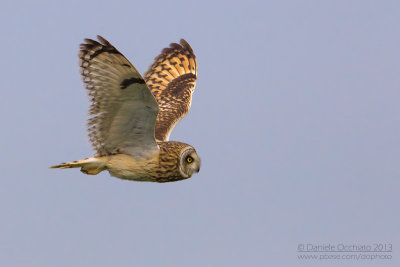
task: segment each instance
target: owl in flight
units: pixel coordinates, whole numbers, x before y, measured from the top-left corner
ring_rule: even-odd
[[[193,147],[181,142],[169,141],[169,135],[176,124],[186,115],[189,110],[197,76],[197,63],[193,50],[185,40],[181,39],[179,44],[173,43],[167,48],[163,49],[143,77],[129,61],[109,42],[101,36],[97,36],[98,40],[85,39],[85,43],[80,45],[79,60],[81,75],[91,101],[88,123],[89,139],[96,152],[94,157],[56,165],[49,168],[76,168],[80,167],[82,172],[86,174],[95,175],[106,169],[112,176],[127,180],[161,182],[169,182],[187,179],[200,170],[200,159]]]

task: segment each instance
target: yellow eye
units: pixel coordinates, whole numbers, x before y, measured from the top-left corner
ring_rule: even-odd
[[[188,163],[192,163],[193,162],[193,158],[190,156],[189,155],[186,159],[186,160]]]

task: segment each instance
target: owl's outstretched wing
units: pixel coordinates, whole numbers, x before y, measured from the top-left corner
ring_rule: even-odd
[[[155,136],[157,140],[164,141],[168,141],[170,133],[176,124],[186,115],[190,108],[192,96],[195,87],[197,75],[197,63],[195,55],[191,47],[185,40],[181,39],[180,44],[172,43],[169,47],[162,50],[161,54],[156,57],[153,63],[145,74],[144,79],[159,104],[159,113],[156,121],[155,130]]]
[[[154,153],[158,148],[154,134],[155,123],[158,112],[158,105],[142,77],[132,64],[113,46],[101,36],[97,36],[100,42],[85,38],[85,43],[81,44],[79,53],[81,74],[92,103],[89,112],[88,128],[90,141],[99,156],[121,153],[137,156]]]

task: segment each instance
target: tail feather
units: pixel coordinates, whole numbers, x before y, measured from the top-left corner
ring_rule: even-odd
[[[105,167],[106,162],[104,157],[93,157],[91,158],[83,159],[75,161],[65,163],[61,163],[57,165],[51,166],[48,168],[59,168],[63,169],[70,168],[77,168],[81,167],[81,172],[88,174],[93,175],[97,174],[106,169],[106,165]]]

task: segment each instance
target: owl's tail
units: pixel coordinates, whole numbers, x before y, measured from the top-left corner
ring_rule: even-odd
[[[49,167],[50,168],[59,168],[63,169],[70,168],[77,168],[81,167],[81,172],[91,175],[95,175],[106,169],[106,157],[90,157],[92,158],[83,159],[75,161],[64,163],[60,163],[60,164]]]

